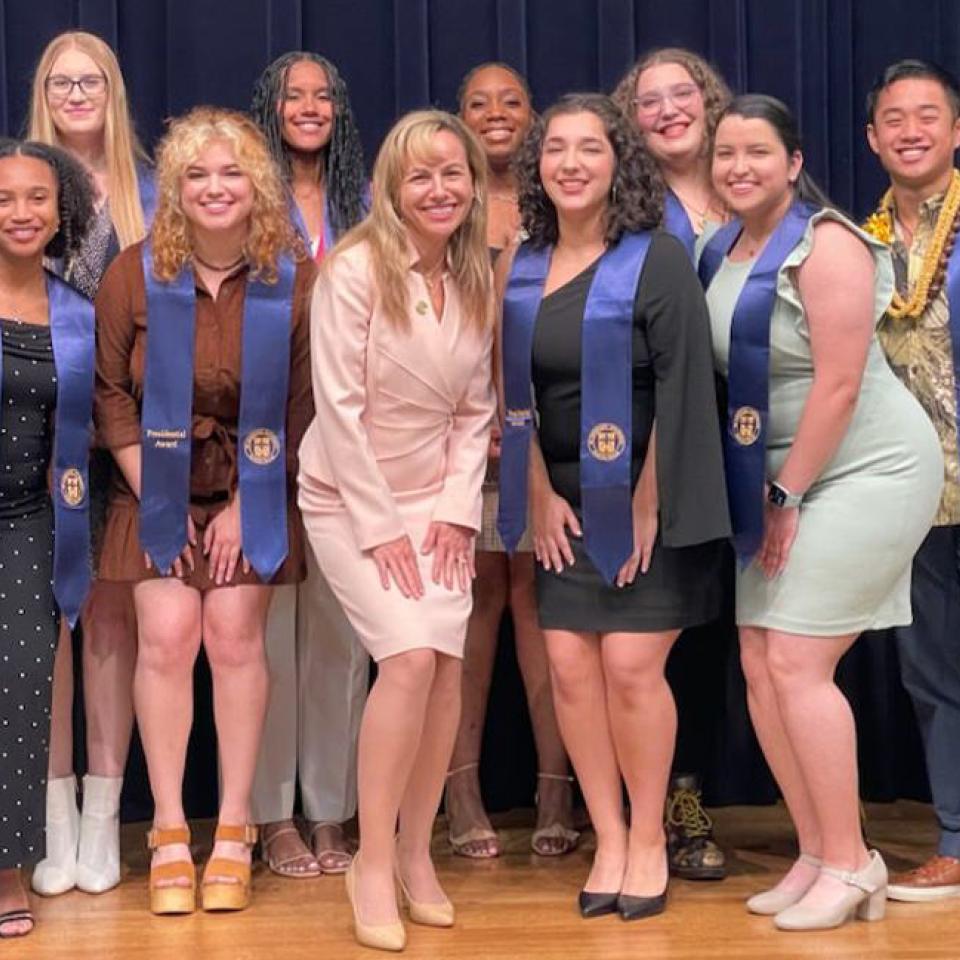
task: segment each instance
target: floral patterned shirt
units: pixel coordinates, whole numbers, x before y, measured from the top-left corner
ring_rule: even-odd
[[[895,373],[919,401],[933,422],[941,442],[945,460],[945,483],[934,525],[960,525],[960,459],[958,455],[957,410],[946,284],[918,318],[893,318],[888,314],[882,319],[878,332],[881,344]],[[909,246],[905,243],[894,207],[889,208],[896,228],[896,237],[891,247],[897,288],[901,297],[908,299],[921,273],[925,254],[932,239],[945,194],[940,193],[924,201],[920,207],[917,227]]]

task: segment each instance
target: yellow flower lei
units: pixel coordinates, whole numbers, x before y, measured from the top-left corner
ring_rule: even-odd
[[[922,314],[932,300],[938,295],[944,281],[947,262],[952,251],[960,221],[960,172],[954,170],[949,187],[944,198],[931,241],[924,255],[922,268],[909,300],[905,300],[896,291],[886,314],[894,319],[916,319]],[[863,224],[864,231],[888,246],[894,242],[895,234],[891,211],[892,203],[892,191],[888,190],[881,200],[878,208]]]

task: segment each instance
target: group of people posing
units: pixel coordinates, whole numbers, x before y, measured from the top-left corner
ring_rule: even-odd
[[[642,57],[612,94],[568,94],[537,117],[525,79],[504,63],[481,64],[464,77],[457,114],[428,109],[404,115],[385,137],[368,180],[345,81],[328,59],[301,51],[280,56],[258,80],[249,114],[202,106],[172,121],[151,165],[136,142],[116,55],[97,36],[71,31],[49,43],[36,69],[26,140],[0,142],[0,576],[0,938],[27,934],[33,926],[22,870],[38,893],[102,892],[119,884],[118,796],[135,716],[155,801],[148,903],[155,914],[240,910],[250,904],[253,845],[274,872],[295,878],[345,872],[357,940],[376,949],[404,949],[403,905],[412,922],[448,928],[456,918],[430,858],[434,820],[445,788],[453,850],[478,859],[501,852],[479,796],[478,757],[499,623],[509,605],[538,754],[536,854],[558,856],[576,847],[571,762],[597,839],[579,901],[581,915],[642,919],[665,910],[669,874],[717,880],[725,869],[690,772],[681,769],[664,819],[679,720],[664,666],[680,632],[719,616],[726,567],[735,562],[736,614],[751,720],[797,831],[799,855],[784,878],[746,903],[786,931],[883,918],[886,898],[922,900],[960,894],[960,783],[952,760],[960,726],[957,662],[960,608],[958,410],[960,379],[960,172],[960,91],[939,66],[911,59],[889,66],[867,96],[867,136],[892,185],[861,229],[810,179],[790,109],[765,94],[734,96],[698,54],[671,47]],[[896,626],[904,678],[919,717],[942,839],[937,854],[917,869],[893,878],[861,836],[854,720],[833,673],[862,630]],[[214,847],[198,881],[181,796],[200,645],[211,667],[222,788]],[[88,765],[78,809],[70,722],[73,686],[70,628],[81,620]],[[356,851],[342,826],[358,811]]]

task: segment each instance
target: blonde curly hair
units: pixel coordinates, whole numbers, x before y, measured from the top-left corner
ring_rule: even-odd
[[[640,74],[650,67],[667,64],[675,64],[684,68],[699,89],[703,98],[706,136],[704,146],[704,152],[709,154],[721,115],[731,99],[731,92],[718,72],[702,57],[688,49],[675,47],[664,47],[651,50],[644,54],[623,77],[612,94],[612,98],[633,126],[637,128],[636,112],[633,103]]]
[[[298,260],[305,258],[305,250],[291,223],[285,187],[262,133],[254,122],[242,113],[224,108],[200,106],[171,121],[167,132],[157,149],[157,209],[151,232],[154,272],[158,280],[169,281],[176,277],[193,254],[190,224],[182,209],[181,196],[182,179],[186,170],[213,141],[224,141],[232,147],[237,163],[251,181],[254,197],[249,230],[242,249],[253,274],[269,282],[276,282],[278,257],[287,250]]]

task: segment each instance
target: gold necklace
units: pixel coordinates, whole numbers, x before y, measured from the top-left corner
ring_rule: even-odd
[[[437,288],[438,284],[442,283],[442,276],[446,265],[442,262],[431,271],[422,271],[421,273],[428,288],[431,292]]]
[[[945,279],[947,263],[952,252],[960,222],[960,172],[954,170],[940,210],[932,236],[923,257],[921,270],[909,299],[905,300],[896,290],[886,315],[894,319],[917,319],[938,295]],[[893,195],[891,189],[884,194],[877,209],[863,225],[864,231],[889,246],[896,240],[892,214]]]

